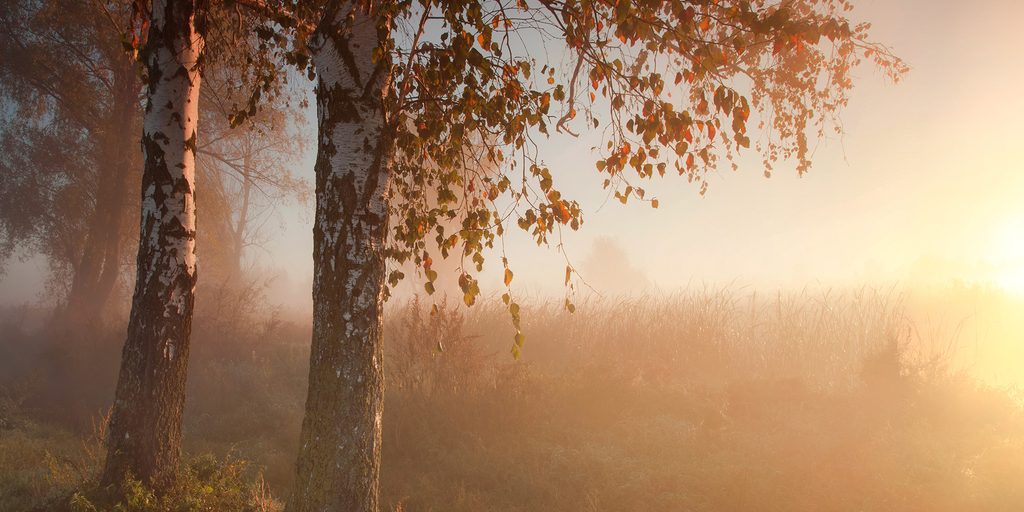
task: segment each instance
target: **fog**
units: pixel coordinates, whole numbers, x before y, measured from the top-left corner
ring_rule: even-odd
[[[897,85],[869,64],[854,68],[855,85],[840,116],[842,132],[811,140],[813,167],[801,176],[793,162],[781,162],[768,177],[756,151],[739,152],[736,171],[724,160],[707,174],[707,193],[673,173],[645,184],[650,202],[619,204],[593,170],[608,135],[596,129],[538,139],[537,151],[564,195],[580,202],[584,221],[580,230],[558,229],[544,246],[511,219],[478,273],[480,296],[466,296],[463,271],[473,266],[460,254],[425,265],[387,263],[405,274],[383,306],[383,416],[378,416],[381,511],[671,510],[1024,510],[1024,195],[1021,94],[1024,3],[1013,1],[958,2],[857,0],[852,17],[872,22],[872,32],[911,67]],[[0,269],[0,510],[101,510],[112,495],[148,505],[116,510],[281,510],[293,491],[315,339],[313,313],[317,122],[312,82],[298,72],[250,125],[230,126],[227,105],[245,103],[247,90],[234,89],[229,63],[211,63],[203,114],[196,178],[198,272],[177,487],[151,495],[127,479],[123,489],[99,486],[136,276],[142,153],[130,152],[123,181],[105,175],[106,154],[98,150],[70,159],[51,140],[82,145],[79,139],[56,129],[60,103],[30,94],[23,68],[0,63],[2,122]],[[110,214],[111,233],[87,290],[79,277],[97,237],[85,218],[112,201],[99,192],[98,182],[126,185],[126,205]],[[129,125],[141,133],[141,95]]]

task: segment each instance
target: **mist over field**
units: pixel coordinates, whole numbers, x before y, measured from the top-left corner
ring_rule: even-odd
[[[869,289],[759,294],[743,289],[702,288],[676,293],[582,300],[571,315],[556,302],[526,302],[523,313],[526,348],[518,361],[507,353],[512,332],[500,301],[488,300],[471,308],[442,302],[436,314],[423,299],[391,304],[385,322],[386,397],[381,501],[390,510],[762,510],[766,505],[783,510],[1011,510],[1024,501],[1019,483],[1024,467],[1022,396],[1003,379],[1017,367],[1003,359],[975,358],[971,331],[982,328],[968,321],[946,322],[940,313],[983,303],[992,324],[1020,331],[1019,303],[991,290],[952,290],[928,304],[934,324],[912,322],[906,297],[894,291]],[[309,324],[250,309],[238,298],[223,297],[217,316],[197,314],[185,419],[185,451],[217,457],[190,462],[200,471],[226,471],[245,499],[272,509],[294,480],[291,458],[300,425],[308,357]],[[7,316],[1,369],[5,377],[2,502],[9,510],[64,494],[97,470],[104,415],[113,386],[121,330],[113,328],[84,353],[61,353],[25,314]]]
[[[567,1],[341,2],[157,0],[6,0],[0,4],[0,511],[509,511],[1024,511],[1024,148],[1020,123],[1024,3],[1006,0],[976,2],[851,0],[584,2]]]

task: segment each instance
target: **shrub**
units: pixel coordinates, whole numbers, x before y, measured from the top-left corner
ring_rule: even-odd
[[[281,506],[269,493],[260,474],[253,475],[247,462],[230,458],[220,459],[208,454],[193,458],[183,465],[172,487],[165,492],[158,495],[138,480],[128,476],[116,488],[87,487],[72,494],[65,502],[64,509],[69,512],[266,512],[281,510]]]

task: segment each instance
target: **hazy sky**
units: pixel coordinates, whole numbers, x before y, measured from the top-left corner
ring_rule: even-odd
[[[1024,16],[1024,4],[1010,0],[963,2],[924,0],[859,0],[854,16],[873,21],[873,38],[892,47],[913,69],[901,83],[894,86],[867,64],[856,71],[857,85],[844,116],[845,137],[821,142],[810,173],[798,179],[792,165],[779,165],[771,179],[763,178],[758,159],[751,154],[741,160],[740,171],[723,170],[709,178],[710,190],[703,198],[685,180],[669,175],[648,185],[648,194],[659,197],[660,208],[606,201],[587,141],[556,136],[541,149],[545,160],[555,172],[556,181],[585,207],[584,229],[565,238],[568,254],[576,264],[587,260],[596,239],[611,240],[625,251],[631,267],[660,289],[669,289],[693,282],[729,282],[767,286],[838,285],[856,282],[924,280],[942,285],[953,279],[978,280],[1024,289],[1024,176],[1020,171],[1024,148],[1019,120],[1024,111],[1021,89],[1024,35],[1017,25]],[[284,300],[308,300],[311,271],[311,212],[288,207],[283,213],[283,228],[258,259],[282,273],[277,296]],[[515,229],[505,242],[519,290],[560,292],[565,262],[557,251],[536,247]],[[10,300],[11,291],[39,284],[39,262],[13,265],[4,280],[0,301]],[[493,263],[484,286],[500,287],[500,277]],[[312,156],[302,164],[301,174],[312,177]]]

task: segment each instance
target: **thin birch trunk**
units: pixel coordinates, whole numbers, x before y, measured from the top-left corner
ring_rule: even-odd
[[[234,227],[232,244],[233,248],[232,260],[233,266],[233,278],[240,280],[242,273],[242,263],[248,224],[252,188],[254,186],[252,178],[252,145],[250,141],[246,141],[246,150],[243,158],[242,169],[242,197],[238,215],[238,220]]]
[[[102,480],[104,484],[117,483],[129,473],[160,490],[171,482],[180,456],[181,424],[196,275],[195,239],[196,227],[194,184],[201,54],[204,46],[206,4],[201,0],[154,0],[146,56],[149,78],[142,142],[145,159],[142,183],[142,204],[136,287],[109,429],[108,453]]]
[[[286,510],[293,512],[328,511],[377,512],[378,506],[383,390],[382,357],[382,308],[385,271],[385,238],[387,234],[390,138],[387,134],[383,104],[388,62],[373,59],[374,52],[388,36],[386,20],[366,13],[363,7],[348,3],[326,14],[309,44],[318,75],[317,94],[319,139],[316,166],[316,215],[314,229],[314,314],[308,395],[300,442],[296,484]]]

